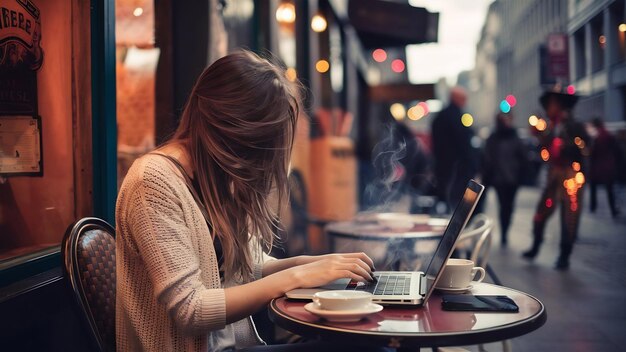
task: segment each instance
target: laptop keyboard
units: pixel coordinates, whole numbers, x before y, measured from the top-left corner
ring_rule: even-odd
[[[378,282],[367,283],[359,282],[352,280],[345,289],[349,290],[353,290],[369,292],[375,295],[410,295],[410,286],[411,276],[403,275],[392,275],[384,274],[377,277]]]

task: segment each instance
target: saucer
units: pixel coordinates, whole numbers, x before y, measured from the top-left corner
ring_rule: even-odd
[[[472,289],[473,287],[473,285],[469,285],[469,286],[462,288],[445,288],[435,287],[435,289],[445,293],[463,293]]]
[[[304,309],[311,313],[326,319],[326,320],[336,322],[355,322],[360,320],[366,316],[375,313],[379,312],[384,309],[380,304],[371,303],[363,308],[355,310],[338,310],[334,311],[321,309],[316,303],[312,302],[305,305]]]

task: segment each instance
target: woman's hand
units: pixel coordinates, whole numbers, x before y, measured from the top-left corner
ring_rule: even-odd
[[[284,271],[284,275],[288,275],[297,287],[302,288],[309,288],[321,286],[341,278],[350,278],[357,281],[373,281],[373,263],[371,259],[363,253],[347,253],[345,254],[333,254],[311,257],[309,263],[293,267]]]
[[[263,266],[263,272],[262,270],[263,277],[297,266],[308,264],[318,261],[336,258],[338,259],[343,258],[358,258],[369,266],[369,271],[375,271],[374,265],[372,259],[362,252],[357,252],[355,253],[342,253],[313,256],[305,255],[276,260],[266,261]]]
[[[351,253],[337,253],[321,255],[313,256],[307,256],[305,255],[296,257],[296,265],[302,265],[312,263],[318,261],[327,259],[340,258],[358,258],[364,262],[370,267],[370,271],[375,271],[375,267],[372,259],[363,252],[353,252]]]
[[[242,285],[231,287],[225,289],[226,310],[226,322],[231,323],[239,320],[257,311],[265,305],[272,299],[282,296],[288,291],[298,288],[311,288],[324,285],[338,279],[349,278],[359,281],[372,281],[373,262],[365,253],[343,253],[317,256],[305,256],[267,262],[264,267],[264,278]],[[273,274],[265,276],[270,270]]]

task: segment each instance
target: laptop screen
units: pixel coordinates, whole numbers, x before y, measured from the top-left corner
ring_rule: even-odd
[[[426,283],[426,294],[424,301],[428,299],[433,290],[442,270],[441,270],[452,253],[457,239],[459,235],[467,223],[485,187],[472,180],[470,180],[463,196],[459,202],[452,216],[430,263],[425,273]]]

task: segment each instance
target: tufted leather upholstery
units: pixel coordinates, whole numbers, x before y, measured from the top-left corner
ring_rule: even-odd
[[[113,228],[102,220],[95,218],[84,218],[71,225],[67,231],[63,243],[64,270],[79,304],[94,333],[96,339],[102,351],[115,351],[115,307],[116,275],[115,240]]]

